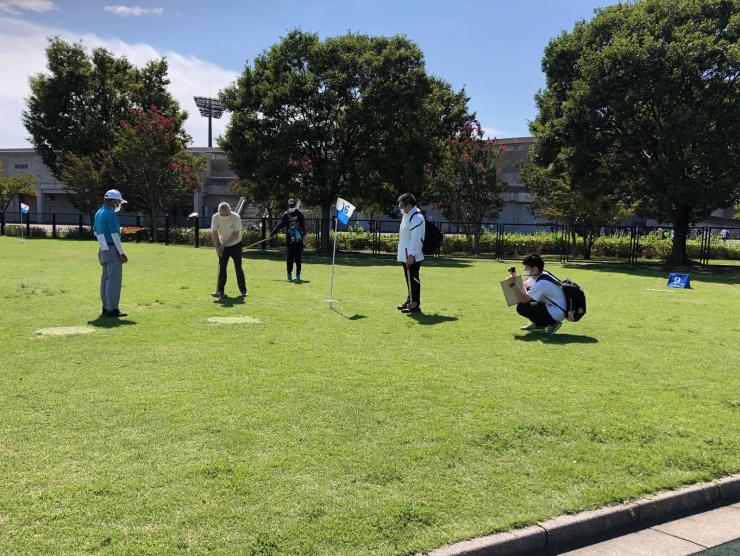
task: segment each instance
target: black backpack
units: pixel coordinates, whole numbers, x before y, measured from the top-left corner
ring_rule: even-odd
[[[566,300],[566,307],[561,307],[551,300],[550,301],[564,311],[567,320],[574,322],[579,321],[586,313],[586,302],[585,293],[578,284],[567,279],[561,281],[552,275],[543,273],[538,277],[538,281],[541,278],[561,286]]]
[[[422,253],[425,255],[434,255],[438,253],[441,247],[444,237],[444,235],[435,224],[425,219],[425,234],[422,247]]]

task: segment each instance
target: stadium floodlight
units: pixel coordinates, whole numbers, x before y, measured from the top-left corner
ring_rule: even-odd
[[[195,96],[194,99],[196,105],[199,109],[201,116],[208,118],[208,148],[212,147],[212,118],[219,119],[225,110],[223,104],[217,99],[206,97]]]

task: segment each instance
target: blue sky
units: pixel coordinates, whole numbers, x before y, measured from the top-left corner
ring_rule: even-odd
[[[43,38],[51,34],[82,41],[89,46],[104,46],[141,64],[146,58],[165,54],[172,63],[173,92],[192,116],[187,125],[196,145],[204,145],[206,125],[196,113],[190,96],[214,94],[241,71],[245,64],[278,40],[290,29],[298,27],[324,37],[349,31],[383,35],[404,34],[417,43],[425,54],[428,71],[449,81],[456,89],[465,86],[471,106],[490,135],[505,137],[528,135],[527,123],[536,115],[533,96],[544,84],[540,63],[545,44],[562,31],[571,29],[576,21],[592,17],[594,8],[616,3],[612,0],[510,0],[466,1],[376,0],[312,1],[285,0],[232,2],[177,0],[135,2],[44,0],[0,0],[0,80],[23,81],[0,95],[0,102],[11,94],[18,118],[28,74],[43,69]],[[22,128],[12,124],[10,132],[0,132],[0,147],[27,146]],[[14,115],[3,108],[0,119],[12,120]],[[8,67],[16,57],[18,64],[11,72]],[[224,120],[214,127],[216,133],[223,129]]]

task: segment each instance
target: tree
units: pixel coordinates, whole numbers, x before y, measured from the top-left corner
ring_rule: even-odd
[[[579,232],[582,238],[585,258],[590,259],[591,250],[598,235],[599,226],[620,222],[635,211],[628,198],[617,194],[612,190],[601,192],[595,192],[593,185],[589,183],[576,184],[569,174],[555,163],[545,167],[538,164],[538,150],[536,145],[529,155],[529,164],[524,165],[520,171],[521,180],[533,200],[529,208],[532,213],[543,218],[549,222],[560,222],[568,225],[574,248]]]
[[[190,154],[185,149],[189,138],[175,120],[163,114],[154,106],[147,111],[130,109],[128,118],[122,120],[115,133],[114,145],[107,158],[105,168],[105,179],[124,193],[132,209],[146,212],[150,215],[153,235],[156,242],[156,228],[153,218],[162,212],[166,212],[186,201],[193,191],[201,187],[201,173],[207,166],[204,158]]]
[[[636,199],[640,213],[673,223],[674,233],[670,263],[686,264],[686,238],[689,225],[709,215],[716,208],[732,205],[740,196],[740,2],[734,0],[643,0],[599,9],[591,22],[579,22],[571,32],[565,32],[548,44],[542,61],[547,87],[536,96],[539,114],[530,127],[540,150],[540,164],[544,167],[555,162],[562,165],[574,184],[589,184],[594,195],[609,191]]]
[[[292,191],[305,202],[322,207],[322,248],[328,251],[330,210],[337,196],[342,195],[355,201],[378,202],[389,209],[394,207],[398,191],[417,189],[423,185],[425,164],[434,157],[440,139],[452,133],[468,116],[464,92],[454,93],[449,85],[426,74],[422,52],[405,37],[377,37],[349,34],[320,41],[317,35],[294,30],[247,66],[236,84],[221,92],[221,101],[233,114],[224,136],[219,141],[239,178],[252,185],[263,200],[275,192]]]
[[[177,103],[167,90],[167,64],[164,59],[151,61],[142,68],[136,68],[124,57],[115,57],[106,49],[96,48],[89,55],[81,43],[68,43],[58,38],[52,38],[46,51],[48,72],[30,77],[31,94],[27,100],[27,108],[23,114],[24,125],[30,134],[32,143],[46,165],[57,179],[67,182],[66,178],[81,178],[87,185],[80,187],[75,183],[71,183],[74,192],[71,199],[78,209],[89,213],[89,206],[100,204],[99,187],[91,187],[90,179],[101,174],[106,154],[113,148],[116,130],[120,121],[127,118],[131,107],[146,110],[153,106],[181,125],[188,114],[181,112]]]
[[[0,211],[4,214],[13,199],[19,195],[35,195],[36,193],[34,186],[35,180],[31,175],[25,174],[14,176],[2,176],[2,162],[0,162]]]
[[[102,168],[105,160],[105,152],[100,153],[100,160],[92,156],[78,156],[70,152],[67,156],[61,174],[61,178],[64,183],[71,203],[81,211],[89,215],[92,223],[94,217],[94,213],[101,204],[105,191],[108,189]]]
[[[433,200],[447,218],[462,223],[466,235],[472,243],[473,250],[477,249],[484,219],[495,217],[503,206],[503,194],[507,185],[497,178],[496,162],[501,149],[494,140],[484,139],[484,133],[478,121],[473,119],[461,126],[456,134],[447,138],[444,144],[441,161],[431,172],[430,194]]]

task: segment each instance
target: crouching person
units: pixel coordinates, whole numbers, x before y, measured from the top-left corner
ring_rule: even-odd
[[[521,327],[522,330],[533,331],[540,331],[550,335],[554,334],[561,326],[565,316],[566,298],[558,280],[544,270],[544,262],[539,254],[532,253],[523,258],[524,274],[527,278],[521,287],[514,289],[519,301],[517,305],[517,312],[522,316],[529,319],[532,323]],[[516,272],[509,271],[510,276],[515,276]]]

